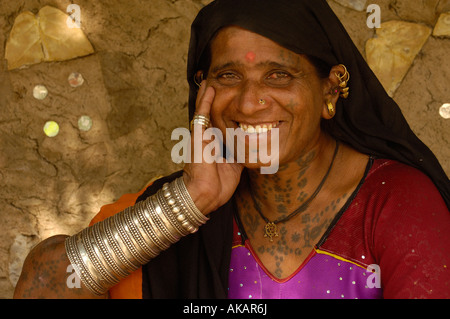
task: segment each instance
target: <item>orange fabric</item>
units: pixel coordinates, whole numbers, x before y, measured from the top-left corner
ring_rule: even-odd
[[[142,269],[141,267],[129,276],[113,287],[109,291],[109,297],[112,299],[142,299]],[[91,221],[90,225],[92,225],[122,211],[123,210],[128,207],[134,205],[137,199],[145,190],[148,186],[148,185],[139,192],[134,194],[126,194],[119,198],[117,202],[103,206],[98,214]]]

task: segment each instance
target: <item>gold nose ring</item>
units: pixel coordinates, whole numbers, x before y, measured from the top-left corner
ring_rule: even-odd
[[[264,105],[266,104],[266,101],[264,99],[260,99],[259,102],[259,104]]]

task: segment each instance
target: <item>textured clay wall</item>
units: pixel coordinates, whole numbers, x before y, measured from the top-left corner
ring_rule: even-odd
[[[190,24],[198,11],[209,0],[117,0],[77,1],[55,0],[3,0],[0,5],[0,260],[0,298],[11,298],[24,258],[35,243],[56,234],[72,234],[85,227],[102,205],[115,201],[124,193],[138,191],[153,178],[180,168],[171,161],[170,152],[175,142],[170,139],[172,130],[178,127],[187,127],[187,86],[185,75]],[[450,68],[448,61],[450,16],[444,14],[450,11],[449,0],[329,0],[330,4],[391,95],[400,105],[413,129],[437,155],[446,171],[450,173],[449,124],[441,106],[450,102],[448,83]],[[36,19],[42,25],[51,21],[40,9],[48,5],[65,12],[72,1],[80,7],[81,28],[94,51],[90,54],[76,58],[70,57],[71,48],[61,49],[69,52],[69,57],[55,62],[50,55],[44,61],[25,68],[9,69],[5,51],[16,19],[23,12],[30,11],[29,19]],[[377,3],[382,24],[380,29],[368,28],[366,7]],[[55,121],[59,128],[57,136],[48,137],[43,130],[46,121]],[[82,85],[73,88],[67,79],[72,72],[78,72],[85,79]],[[36,99],[32,93],[36,85],[44,85],[49,93],[43,100]],[[377,22],[376,9],[369,18],[372,24]],[[91,121],[92,127],[82,126]],[[57,47],[65,42],[52,44]]]

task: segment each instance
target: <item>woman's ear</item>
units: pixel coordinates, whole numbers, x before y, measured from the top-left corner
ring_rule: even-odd
[[[331,68],[328,78],[324,79],[324,84],[323,88],[324,88],[323,96],[324,100],[323,105],[322,115],[324,119],[330,119],[335,116],[337,102],[339,98],[340,88],[339,86],[340,82],[338,75],[345,73],[345,68],[341,65],[336,65]]]
[[[200,87],[201,82],[204,80],[204,74],[203,70],[199,70],[199,72],[198,70],[194,76],[194,81],[197,86]]]

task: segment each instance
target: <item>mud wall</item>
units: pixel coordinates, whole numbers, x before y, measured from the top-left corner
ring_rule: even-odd
[[[150,1],[130,0],[125,1],[5,0],[0,3],[0,248],[0,298],[11,298],[24,258],[34,244],[55,234],[72,234],[83,228],[102,206],[116,200],[124,193],[137,192],[153,178],[180,168],[171,161],[170,151],[174,143],[170,138],[173,128],[187,126],[187,86],[185,75],[190,24],[198,11],[209,0],[154,0]],[[408,46],[409,62],[399,69],[401,74],[387,74],[386,87],[393,87],[392,96],[400,105],[413,129],[437,155],[446,171],[450,174],[449,122],[438,113],[443,103],[450,103],[448,84],[450,69],[448,58],[450,43],[448,35],[433,32],[441,14],[450,11],[449,1],[429,0],[425,1],[395,0],[329,0],[330,4],[365,57],[368,39],[384,37],[376,34],[377,28],[368,28],[366,7],[370,4],[379,4],[381,23],[389,21],[404,21],[429,28],[430,32],[421,43],[403,44],[404,38],[414,38],[414,34],[386,40],[393,44],[394,49],[384,54],[384,59],[393,59],[397,51],[395,45]],[[81,11],[81,28],[95,50],[93,54],[63,61],[46,61],[21,69],[8,70],[5,54],[5,47],[17,16],[27,10],[36,15],[42,7],[49,5],[66,12],[67,6],[76,3]],[[43,130],[46,121],[56,121],[59,129],[56,136],[48,137]],[[73,88],[67,80],[72,71],[80,73],[85,83]],[[32,95],[35,85],[45,85],[49,94],[40,101]],[[85,128],[79,120],[88,115],[93,126]],[[380,47],[370,52],[377,52],[385,48],[385,44],[374,43]],[[444,27],[450,23],[448,18],[444,23]]]

